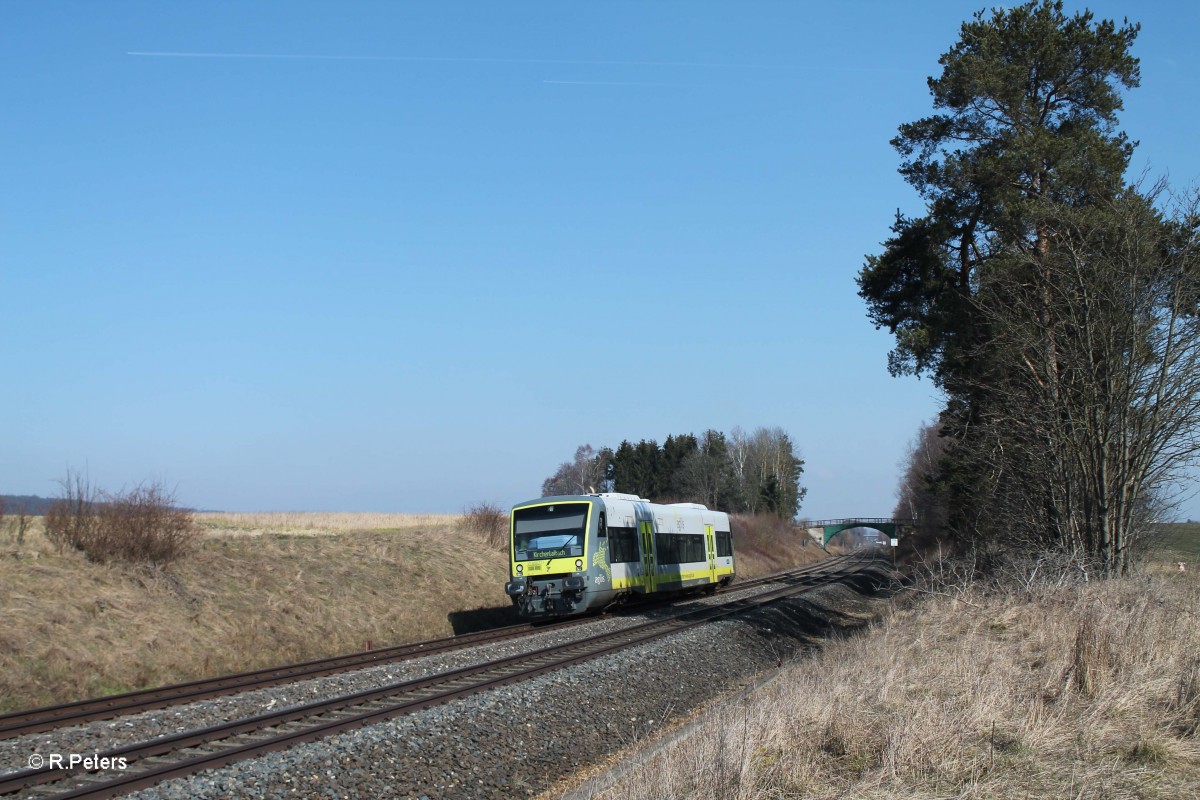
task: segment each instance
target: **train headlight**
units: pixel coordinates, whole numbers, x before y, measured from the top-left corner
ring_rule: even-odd
[[[516,567],[516,571],[517,575],[519,575],[523,574],[523,565],[519,564]]]
[[[582,590],[585,586],[585,580],[583,575],[572,575],[565,578],[563,585],[564,589],[569,591]]]
[[[583,562],[581,559],[577,559],[575,563],[575,566],[577,570],[582,570],[583,568]]]

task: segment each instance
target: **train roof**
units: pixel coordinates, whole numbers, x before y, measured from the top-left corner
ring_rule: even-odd
[[[706,511],[710,510],[703,504],[692,502],[661,503],[646,499],[635,494],[611,492],[604,492],[575,495],[559,495],[547,496],[515,504],[514,507],[557,502],[572,502],[588,501],[595,499],[634,502],[664,507],[683,508]]]

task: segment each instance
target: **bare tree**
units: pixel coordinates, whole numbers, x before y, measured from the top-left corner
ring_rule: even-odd
[[[733,429],[728,441],[728,449],[739,502],[739,509],[752,513],[767,512],[790,518],[796,514],[806,491],[799,483],[803,468],[803,461],[797,453],[789,435],[780,427],[769,428],[761,427],[748,435],[738,427]]]
[[[729,454],[733,476],[738,485],[743,485],[746,479],[748,461],[750,453],[749,439],[744,430],[739,426],[735,426],[730,432],[727,442],[727,449]]]
[[[893,513],[895,517],[914,519],[922,529],[939,530],[945,527],[948,521],[948,499],[944,490],[939,484],[939,478],[943,468],[942,460],[948,444],[940,434],[940,426],[935,423],[921,425],[901,464],[903,475],[897,491],[898,499]]]
[[[993,512],[1003,515],[1003,528],[1027,535],[1041,544],[1085,555],[1109,575],[1128,571],[1139,539],[1148,534],[1154,509],[1200,455],[1200,257],[1197,238],[1200,207],[1195,198],[1175,207],[1173,219],[1164,220],[1153,206],[1164,193],[1161,185],[1144,196],[1132,190],[1107,203],[1080,209],[1063,205],[1045,206],[1039,223],[1048,231],[1049,247],[1011,247],[1006,267],[985,277],[974,305],[992,334],[979,355],[984,368],[974,389],[987,400],[979,405],[984,410],[960,443],[988,479],[980,488]]]
[[[608,448],[603,448],[598,452],[589,444],[578,446],[573,461],[562,463],[553,475],[544,481],[542,487],[542,496],[585,494],[598,491],[607,491],[610,487],[609,470],[612,454]]]

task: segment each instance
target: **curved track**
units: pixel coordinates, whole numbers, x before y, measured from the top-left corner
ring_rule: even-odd
[[[48,731],[64,727],[197,701],[375,666],[399,662],[477,645],[522,637],[552,625],[557,629],[594,621],[595,616],[563,619],[557,622],[537,624],[524,623],[467,634],[376,649],[368,651],[249,671],[53,706],[31,709],[0,715],[0,739]],[[805,573],[829,562],[823,561],[799,569],[735,583],[722,591],[734,591],[774,582]],[[636,608],[647,608],[650,603],[641,603]],[[665,603],[679,599],[670,597]]]
[[[613,632],[594,635],[568,643],[338,697],[98,753],[99,758],[124,759],[129,766],[120,773],[46,768],[12,773],[0,779],[0,795],[37,786],[40,796],[51,790],[57,798],[110,797],[163,781],[321,738],[352,728],[367,725],[512,683],[658,639],[681,630],[742,613],[844,578],[862,568],[863,560],[844,556],[760,581],[783,583],[782,587],[749,597],[687,611],[669,618],[645,622]]]

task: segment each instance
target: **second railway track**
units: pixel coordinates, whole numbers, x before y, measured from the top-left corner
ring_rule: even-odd
[[[0,793],[10,793],[37,786],[38,795],[64,798],[109,797],[176,777],[208,769],[405,714],[512,683],[658,639],[688,628],[756,608],[842,578],[859,568],[855,561],[844,557],[825,561],[783,576],[772,576],[762,582],[785,582],[783,587],[717,606],[708,607],[547,648],[304,705],[110,750],[99,754],[99,758],[120,759],[129,767],[118,774],[58,769],[27,770],[0,778]]]
[[[552,628],[558,630],[592,622],[596,617],[569,618],[548,626],[525,623],[438,639],[405,644],[187,682],[58,705],[0,714],[0,740],[101,720],[321,677],[517,638]],[[823,567],[827,562],[823,561],[794,570],[735,583],[725,591],[737,591],[802,575]]]

